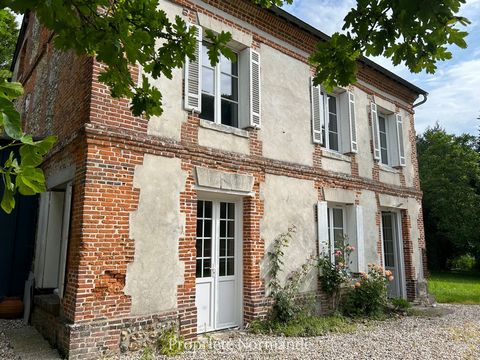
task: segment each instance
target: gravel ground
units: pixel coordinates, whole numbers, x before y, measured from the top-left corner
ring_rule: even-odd
[[[417,359],[427,360],[434,359],[457,360],[455,359],[469,360],[480,359],[480,306],[456,305],[439,305],[438,307],[445,315],[438,317],[406,317],[377,322],[369,322],[359,325],[356,332],[348,334],[329,334],[325,336],[310,338],[286,338],[256,335],[240,332],[232,332],[216,334],[212,337],[209,350],[188,351],[174,359],[329,359],[356,359],[402,360]],[[0,320],[0,359],[15,359],[5,335],[6,328],[23,326],[21,322]],[[140,359],[142,354],[138,353],[116,358],[120,360]]]
[[[12,350],[9,342],[5,333],[6,330],[19,328],[25,326],[22,320],[6,320],[0,319],[0,359],[15,359],[15,355]]]

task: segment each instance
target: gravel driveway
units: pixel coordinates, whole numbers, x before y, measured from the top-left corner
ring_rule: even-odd
[[[349,334],[333,334],[312,338],[286,338],[254,335],[242,332],[234,332],[215,334],[210,344],[210,350],[200,350],[187,352],[174,359],[339,359],[377,359],[381,360],[396,359],[420,359],[424,360],[435,359],[456,359],[469,360],[480,359],[480,306],[456,305],[439,305],[438,309],[447,314],[439,317],[406,317],[398,319],[360,324],[356,332]],[[5,333],[6,327],[19,327],[21,323],[0,320],[0,359],[11,359],[15,356],[10,348]],[[141,353],[131,355],[116,358],[123,360],[141,358]]]

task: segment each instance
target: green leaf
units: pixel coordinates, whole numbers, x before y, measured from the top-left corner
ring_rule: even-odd
[[[30,137],[21,138],[27,140],[27,143],[21,146],[19,150],[21,162],[20,163],[21,167],[34,167],[38,166],[43,162],[43,158],[47,153],[53,146],[58,139],[54,136],[50,136],[40,141],[33,142],[33,144],[30,143]]]
[[[22,167],[20,173],[16,177],[16,185],[19,191],[23,195],[32,195],[46,191],[44,174],[42,170],[38,168],[30,167]]]
[[[8,214],[10,214],[14,208],[15,207],[14,188],[10,178],[10,174],[4,174],[3,177],[5,184],[5,186],[2,198],[1,205],[2,209]]]

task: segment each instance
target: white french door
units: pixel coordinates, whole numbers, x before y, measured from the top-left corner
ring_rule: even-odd
[[[199,333],[239,326],[241,321],[241,250],[241,203],[231,202],[199,200],[197,205],[196,270],[196,290],[197,324]]]
[[[384,264],[385,270],[389,270],[393,273],[394,279],[388,286],[388,296],[391,298],[404,297],[404,287],[403,264],[402,260],[403,256],[402,245],[399,226],[398,214],[394,212],[382,212],[382,234],[383,248]]]

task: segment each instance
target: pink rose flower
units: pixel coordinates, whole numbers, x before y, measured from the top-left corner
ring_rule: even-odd
[[[393,276],[389,276],[388,279],[391,283],[394,279],[394,277]]]
[[[356,288],[358,288],[362,285],[358,282],[356,282],[354,286]]]
[[[335,256],[339,257],[342,256],[342,251],[338,250],[335,252]]]

